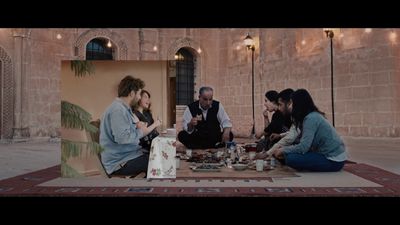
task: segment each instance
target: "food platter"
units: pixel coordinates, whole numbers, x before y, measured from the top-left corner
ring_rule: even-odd
[[[221,170],[221,168],[219,166],[207,164],[202,164],[198,166],[194,166],[190,167],[194,172],[220,172]]]

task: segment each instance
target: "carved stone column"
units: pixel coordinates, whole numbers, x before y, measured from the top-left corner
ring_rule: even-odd
[[[26,65],[25,61],[26,57],[25,51],[26,49],[26,45],[25,41],[28,36],[29,38],[30,30],[28,29],[18,28],[20,29],[13,29],[12,32],[14,40],[14,70],[15,92],[14,117],[14,122],[12,138],[14,140],[22,139],[30,136],[28,124],[22,124],[23,118],[23,114],[27,112],[22,112],[23,104],[27,104],[27,102],[23,100],[24,94],[26,95],[28,93],[24,93],[26,82],[26,71],[25,67]]]

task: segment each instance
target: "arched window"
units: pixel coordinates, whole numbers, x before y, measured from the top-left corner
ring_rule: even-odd
[[[195,59],[192,53],[188,49],[182,48],[175,54],[176,64],[176,105],[186,105],[192,103],[194,99],[194,61]]]
[[[113,46],[110,40],[102,38],[96,38],[94,39],[93,39],[87,44],[86,49],[86,60],[113,60],[114,58],[114,51]]]

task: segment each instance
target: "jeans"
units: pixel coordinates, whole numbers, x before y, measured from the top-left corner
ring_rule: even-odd
[[[111,174],[114,175],[120,175],[135,176],[141,173],[142,172],[147,172],[149,157],[149,155],[148,154],[144,154],[139,157],[128,161],[123,167],[116,171]]]
[[[297,170],[304,170],[322,172],[334,172],[338,171],[342,169],[344,165],[344,161],[342,162],[338,162],[327,159],[325,156],[319,153],[315,152],[308,152],[304,154],[296,153],[286,153],[284,154],[285,158],[285,164]]]

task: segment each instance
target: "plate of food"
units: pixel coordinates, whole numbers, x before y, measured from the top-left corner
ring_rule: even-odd
[[[191,167],[191,169],[195,172],[219,172],[221,171],[220,167],[212,165],[206,164],[202,164],[202,165]]]
[[[245,170],[249,167],[248,166],[247,164],[236,163],[238,164],[232,164],[232,167],[235,169],[233,170],[241,171]]]
[[[198,167],[198,166],[205,165],[210,166],[221,167],[225,165],[223,162],[209,163],[200,163],[192,162],[191,165]]]

